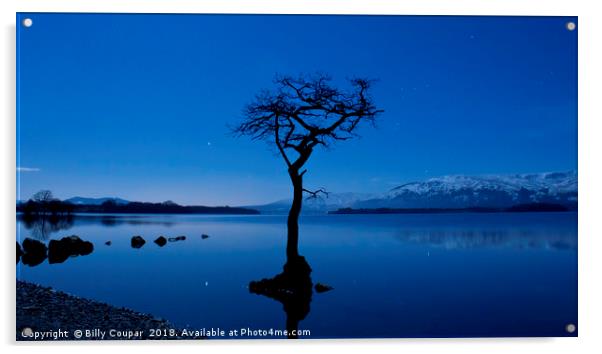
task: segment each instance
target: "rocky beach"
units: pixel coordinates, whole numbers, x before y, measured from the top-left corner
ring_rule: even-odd
[[[75,296],[46,287],[27,282],[17,280],[16,289],[16,341],[39,340],[117,340],[140,339],[183,339],[179,336],[180,331],[167,321],[148,314],[141,313],[125,308],[120,308],[107,304]]]

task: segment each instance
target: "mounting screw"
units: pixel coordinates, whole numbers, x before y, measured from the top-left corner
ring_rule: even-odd
[[[576,24],[573,22],[571,21],[566,24],[566,26],[567,30],[572,31],[576,29]]]

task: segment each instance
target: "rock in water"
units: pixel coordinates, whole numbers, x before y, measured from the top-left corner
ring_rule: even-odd
[[[179,236],[175,237],[171,237],[169,238],[169,242],[171,242],[182,241],[186,239],[186,236]]]
[[[23,253],[23,252],[19,243],[17,241],[16,243],[16,263],[18,264],[20,260]]]
[[[167,241],[167,240],[164,236],[160,236],[153,242],[155,243],[159,246],[162,247],[166,245]]]
[[[201,235],[202,239],[206,239],[209,238],[209,235],[205,234],[203,234]]]
[[[316,283],[314,287],[315,291],[318,293],[323,293],[335,289],[331,286],[319,283]]]
[[[31,266],[37,265],[41,263],[46,259],[47,255],[47,248],[45,244],[39,241],[30,238],[26,238],[22,244],[22,248],[24,253],[22,256],[22,263]]]
[[[112,241],[107,241],[106,240],[105,245],[110,246],[112,243]]]
[[[142,247],[146,242],[141,236],[133,236],[131,240],[131,247],[134,248],[138,249]]]
[[[50,240],[48,248],[48,259],[49,263],[62,263],[70,257],[83,256],[92,253],[94,248],[92,243],[81,239],[75,235],[65,237],[59,240]]]
[[[22,248],[24,253],[37,253],[46,250],[46,245],[42,242],[30,238],[26,238],[23,242],[22,244]]]

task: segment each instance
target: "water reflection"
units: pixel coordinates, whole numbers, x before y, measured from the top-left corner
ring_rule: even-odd
[[[125,217],[122,215],[82,215],[80,214],[76,216],[77,222],[83,224],[100,224],[111,227],[123,225],[154,225],[170,227],[176,224],[170,221],[163,221],[151,220],[147,219],[147,216],[139,215],[128,215]]]
[[[312,280],[310,275],[312,270],[303,256],[297,256],[288,259],[284,266],[282,272],[271,278],[265,278],[261,280],[249,282],[249,291],[252,293],[265,296],[273,299],[281,303],[286,316],[286,328],[289,339],[299,338],[297,332],[299,324],[310,312],[310,305],[312,298]]]
[[[52,235],[61,231],[70,229],[75,225],[91,225],[98,224],[108,227],[114,227],[122,225],[132,225],[136,226],[147,225],[153,225],[171,227],[176,223],[169,221],[164,221],[150,220],[143,216],[128,215],[127,217],[116,215],[96,215],[92,214],[88,215],[83,214],[71,215],[40,215],[18,214],[17,221],[21,221],[31,237],[35,239],[44,241],[50,239]]]
[[[451,229],[442,228],[424,229],[410,229],[398,230],[394,236],[397,240],[407,243],[433,246],[448,249],[464,249],[505,247],[519,249],[547,249],[564,250],[569,249],[574,250],[577,246],[577,240],[574,236],[574,232],[558,230],[505,229]]]
[[[21,214],[17,216],[17,220],[22,222],[26,229],[30,231],[32,237],[38,240],[48,240],[51,234],[63,230],[68,230],[74,225],[74,217],[71,215],[37,215]]]

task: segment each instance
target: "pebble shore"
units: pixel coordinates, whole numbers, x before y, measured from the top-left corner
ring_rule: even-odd
[[[167,321],[148,314],[141,313],[125,308],[119,308],[103,303],[78,297],[46,287],[27,282],[17,281],[16,288],[16,341],[37,340],[22,334],[39,333],[43,332],[48,334],[47,340],[94,340],[155,339],[183,339],[176,336],[169,335],[161,336],[152,336],[153,332],[165,333],[165,331],[173,330],[177,333],[180,331]],[[139,336],[127,338],[127,334],[135,331]],[[120,337],[108,335],[110,330],[114,330],[113,334],[123,333]],[[104,339],[93,334],[105,331]],[[79,339],[74,333],[78,330],[84,332]],[[92,331],[97,330],[86,337],[86,330]],[[56,339],[58,330],[62,331]],[[68,337],[62,337],[64,332]]]

